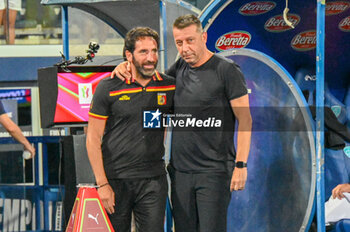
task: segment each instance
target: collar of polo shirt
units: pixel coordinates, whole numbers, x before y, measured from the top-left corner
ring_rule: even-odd
[[[152,77],[153,81],[162,81],[163,79],[157,70],[155,70],[155,73]],[[130,84],[135,82],[135,79],[132,77],[130,80],[126,79],[125,80],[126,84]]]

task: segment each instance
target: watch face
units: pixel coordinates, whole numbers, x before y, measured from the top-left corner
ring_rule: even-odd
[[[240,161],[238,162],[236,162],[236,167],[238,168],[242,168],[247,167],[247,163]]]

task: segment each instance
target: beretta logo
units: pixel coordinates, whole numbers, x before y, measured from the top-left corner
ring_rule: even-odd
[[[286,31],[292,29],[291,27],[286,24],[283,18],[283,15],[276,15],[267,20],[264,26],[265,30],[269,31],[270,32],[281,32]],[[296,26],[300,21],[300,16],[295,14],[288,14],[288,20],[291,21],[294,26]]]
[[[350,32],[350,16],[347,17],[342,20],[341,21],[338,26],[340,30],[344,31],[345,32]]]
[[[239,8],[239,13],[243,15],[250,16],[258,15],[266,13],[272,10],[276,5],[276,3],[271,1],[257,1],[253,2],[247,3]]]
[[[291,44],[292,48],[298,51],[306,51],[314,49],[316,46],[316,32],[315,30],[311,30],[309,31],[305,31],[298,34],[292,39]]]
[[[248,32],[244,31],[234,31],[225,34],[219,37],[215,45],[216,49],[221,51],[230,49],[235,48],[241,48],[246,47],[249,43],[251,39],[251,35]]]
[[[326,3],[325,14],[328,15],[326,16],[339,14],[345,11],[350,7],[350,3],[345,1],[337,1],[333,2],[328,2]]]

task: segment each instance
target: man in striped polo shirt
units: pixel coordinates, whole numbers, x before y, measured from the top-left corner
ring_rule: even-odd
[[[172,105],[175,86],[175,80],[169,76],[156,72],[158,58],[159,36],[155,30],[145,27],[139,27],[131,30],[126,34],[124,48],[125,56],[131,66],[132,79],[124,81],[117,78],[108,78],[101,81],[96,89],[91,105],[87,136],[87,149],[89,158],[96,180],[99,195],[108,213],[115,230],[119,232],[130,231],[131,219],[131,213],[134,213],[137,231],[146,231],[159,232],[163,231],[165,207],[168,188],[163,157],[164,151],[163,141],[164,137],[164,130],[161,126],[161,113],[167,113]]]

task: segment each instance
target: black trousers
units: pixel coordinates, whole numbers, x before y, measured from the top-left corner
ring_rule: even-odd
[[[116,179],[108,180],[115,193],[115,213],[108,215],[116,232],[131,232],[131,214],[134,213],[136,231],[141,232],[164,232],[164,225],[166,201],[168,186],[166,176],[162,175],[157,177],[140,179]]]
[[[186,173],[177,171],[169,164],[168,170],[171,180],[171,200],[173,208],[173,213],[176,232],[226,232],[227,228],[227,209],[231,198],[230,185],[231,176],[225,173]]]

